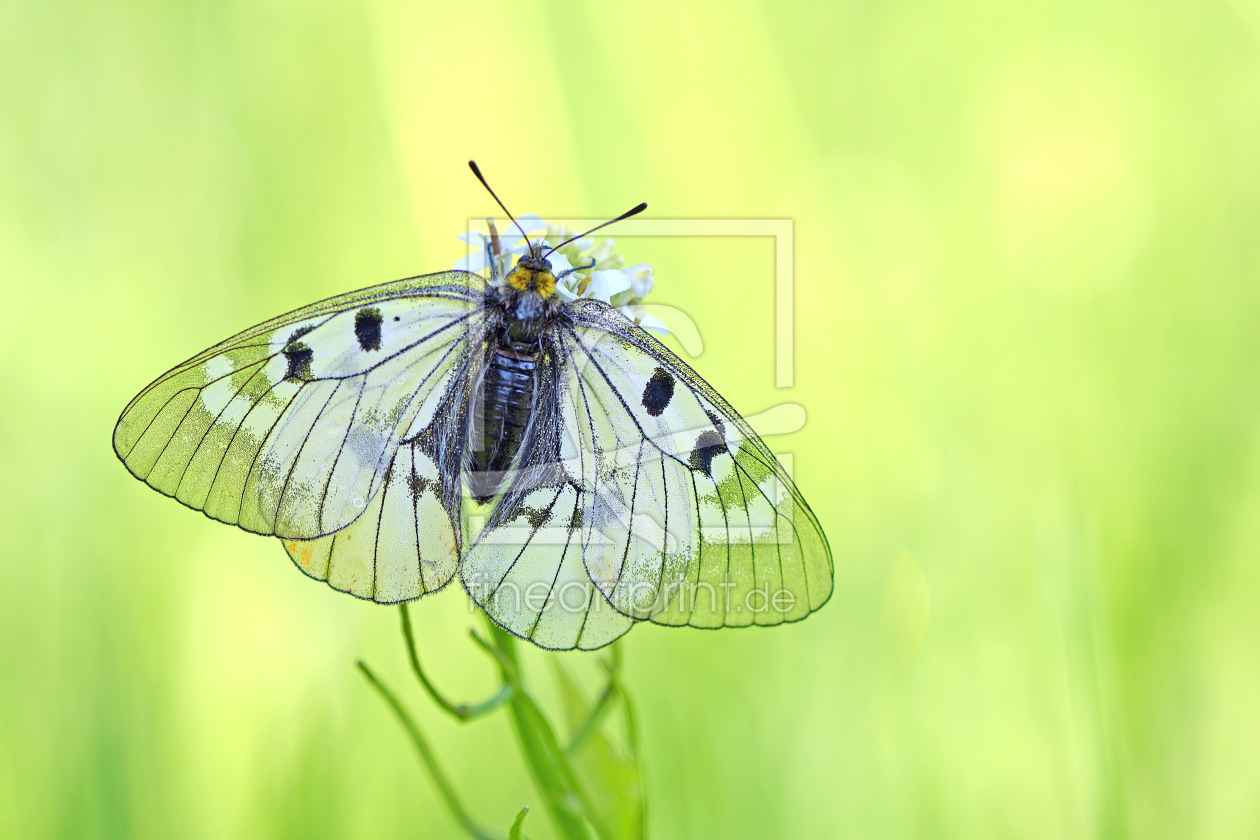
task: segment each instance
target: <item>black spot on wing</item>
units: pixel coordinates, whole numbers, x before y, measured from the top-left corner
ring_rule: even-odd
[[[702,409],[716,430],[719,435],[724,434],[723,425],[719,417],[707,408]]]
[[[689,462],[692,469],[711,477],[711,465],[714,458],[727,451],[724,440],[715,432],[710,430],[702,433],[697,439],[695,446],[690,455]]]
[[[291,340],[282,352],[287,362],[287,368],[285,376],[285,380],[293,380],[308,381],[312,379],[311,366],[313,359],[313,350],[303,342]],[[299,330],[295,335],[302,334]]]
[[[314,325],[307,325],[299,328],[293,331],[285,343],[290,344],[296,341],[310,332],[315,328]]]
[[[381,344],[381,327],[383,319],[379,309],[372,307],[357,310],[355,318],[355,334],[361,349],[365,351],[380,350]]]
[[[650,416],[658,416],[665,410],[673,396],[675,384],[673,377],[665,370],[658,366],[648,382],[643,393],[642,403]]]

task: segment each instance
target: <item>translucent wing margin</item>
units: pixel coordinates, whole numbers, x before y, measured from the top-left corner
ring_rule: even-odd
[[[452,271],[398,281],[331,298],[260,324],[184,362],[148,386],[124,409],[114,432],[114,451],[133,474],[154,488],[217,520],[254,532],[298,540],[317,539],[344,529],[362,515],[377,496],[401,444],[431,427],[452,385],[482,351],[486,280],[475,273]],[[451,513],[449,491],[442,494]]]
[[[558,339],[568,360],[570,398],[561,400],[564,426],[574,454],[564,459],[566,473],[582,493],[582,554],[589,576],[617,611],[635,620],[704,627],[767,625],[798,620],[821,607],[832,594],[833,556],[817,519],[775,456],[737,412],[685,363],[653,337],[598,300],[577,301]]]

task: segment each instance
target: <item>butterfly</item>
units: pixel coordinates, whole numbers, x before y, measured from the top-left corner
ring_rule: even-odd
[[[198,354],[159,377],[125,407],[113,433],[114,452],[137,479],[218,521],[279,539],[300,570],[344,592],[381,603],[406,602],[440,590],[458,576],[473,600],[501,627],[546,649],[594,649],[610,643],[638,622],[705,627],[772,625],[802,619],[826,603],[834,583],[831,552],[818,520],[772,452],[737,412],[677,355],[621,312],[597,298],[569,300],[557,293],[570,269],[554,271],[548,241],[528,241],[516,265],[482,274],[453,270],[409,278],[326,299],[257,325]],[[587,233],[643,211],[645,203]],[[472,171],[504,210],[475,163]]]

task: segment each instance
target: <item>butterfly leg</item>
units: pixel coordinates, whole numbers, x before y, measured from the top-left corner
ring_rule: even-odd
[[[588,262],[562,271],[555,277],[558,280],[562,279],[575,272],[581,271],[588,272],[594,268],[596,264],[596,260],[592,257]]]

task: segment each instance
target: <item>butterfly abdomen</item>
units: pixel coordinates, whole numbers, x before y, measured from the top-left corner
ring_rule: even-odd
[[[473,439],[472,474],[470,478],[470,491],[475,499],[483,503],[497,492],[519,448],[532,413],[536,389],[535,371],[538,363],[538,354],[509,349],[496,348],[489,354],[482,386],[481,415],[473,433],[481,439]]]

